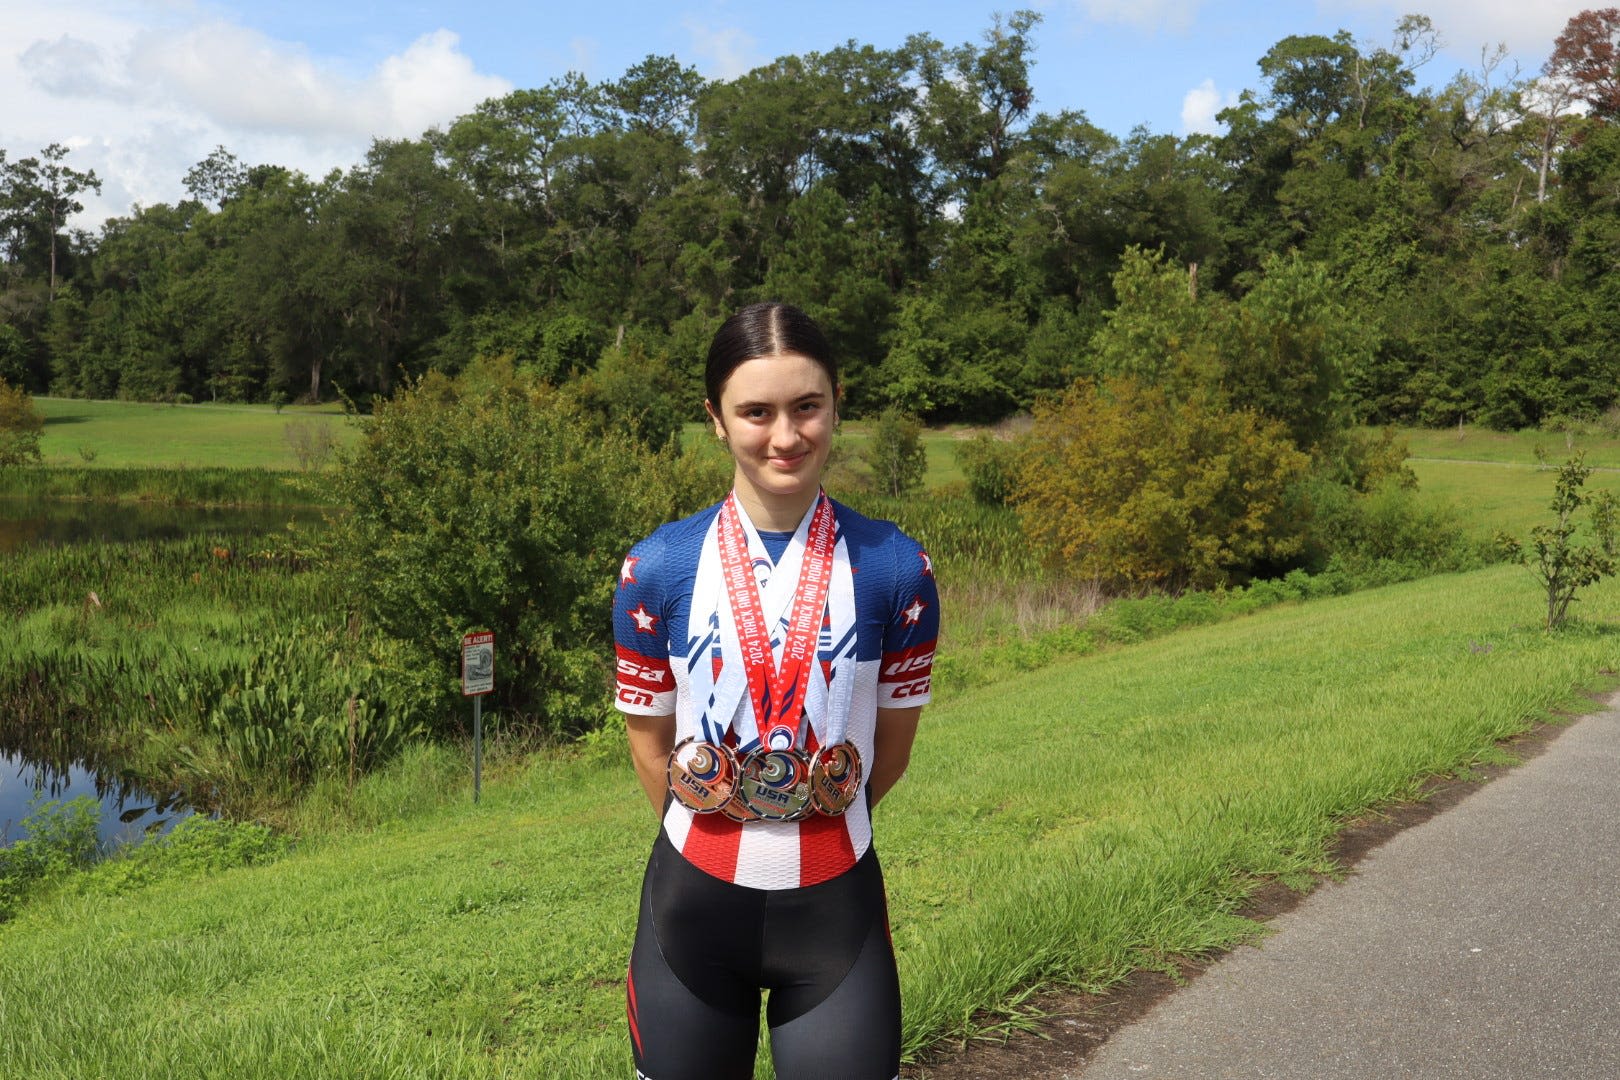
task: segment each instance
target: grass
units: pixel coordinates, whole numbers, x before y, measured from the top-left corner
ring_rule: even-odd
[[[122,466],[107,467],[79,465],[31,466],[0,470],[0,497],[15,499],[61,499],[179,507],[307,507],[328,504],[330,497],[329,485],[323,484],[319,474],[247,467],[144,467]]]
[[[46,419],[40,447],[45,464],[53,466],[128,467],[184,467],[204,463],[215,467],[293,470],[300,466],[288,436],[288,429],[329,432],[336,445],[345,445],[356,437],[356,428],[346,423],[340,405],[290,406],[278,412],[268,405],[176,405],[38,397],[33,400]]]
[[[1453,504],[1458,510],[1460,519],[1472,534],[1489,539],[1503,531],[1525,538],[1531,526],[1551,522],[1550,504],[1554,491],[1557,470],[1518,462],[1485,463],[1427,459],[1408,461],[1419,480],[1419,490],[1427,496]],[[1620,472],[1596,471],[1589,477],[1585,489],[1588,493],[1605,490],[1620,493]]]
[[[1066,663],[954,697],[928,714],[909,775],[877,815],[906,1004],[907,1051],[965,1029],[976,1009],[1006,1002],[1033,983],[1102,987],[1132,969],[1227,946],[1255,932],[1233,914],[1245,893],[1267,878],[1302,883],[1325,867],[1326,842],[1343,821],[1413,792],[1422,776],[1469,767],[1502,738],[1579,701],[1578,691],[1612,685],[1620,638],[1608,616],[1620,605],[1620,585],[1601,586],[1581,606],[1590,622],[1558,637],[1537,631],[1537,590],[1522,569],[1499,567],[1295,605]],[[368,832],[317,839],[275,864],[160,882],[119,895],[59,893],[0,929],[0,1075],[45,1078],[92,1076],[598,1077],[630,1074],[622,1016],[623,974],[652,819],[623,762],[546,758],[486,785],[483,803],[431,805]]]
[[[1503,432],[1480,428],[1452,428],[1439,429],[1403,428],[1399,431],[1414,458],[1520,464],[1528,465],[1537,463],[1536,449],[1540,447],[1549,463],[1560,462],[1577,450],[1586,452],[1588,464],[1604,468],[1620,468],[1620,439],[1592,426],[1583,433],[1569,434],[1532,430],[1516,432]]]

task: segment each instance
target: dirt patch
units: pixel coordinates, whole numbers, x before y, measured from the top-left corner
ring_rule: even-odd
[[[1176,973],[1137,971],[1103,995],[1060,992],[1037,996],[1028,1004],[1043,1018],[1035,1029],[1002,1036],[944,1041],[919,1063],[901,1071],[906,1080],[1002,1080],[1025,1077],[1077,1080],[1091,1055],[1114,1033],[1148,1013],[1159,1001],[1198,977],[1226,954],[1220,952],[1203,958],[1178,960]],[[1432,778],[1424,783],[1416,800],[1386,806],[1348,824],[1330,844],[1329,854],[1340,873],[1348,871],[1392,836],[1455,806],[1488,782],[1544,751],[1568,726],[1567,722],[1545,723],[1497,745],[1516,759],[1513,764],[1476,766],[1460,776]],[[1309,892],[1296,892],[1280,882],[1270,882],[1251,895],[1238,914],[1262,923],[1297,907]],[[994,1016],[976,1018],[987,1027],[997,1022]]]

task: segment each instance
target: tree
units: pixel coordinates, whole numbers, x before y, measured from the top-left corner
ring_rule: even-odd
[[[921,440],[922,425],[918,419],[891,406],[882,411],[873,425],[870,437],[862,455],[871,471],[880,493],[892,497],[900,497],[920,486],[926,469],[926,449]]]
[[[248,179],[248,171],[241,161],[223,145],[218,145],[204,160],[192,166],[184,176],[184,186],[194,199],[204,204],[213,203],[216,208],[223,209],[229,200],[236,196]]]
[[[1509,559],[1528,567],[1545,589],[1547,630],[1561,628],[1577,591],[1615,574],[1620,562],[1620,538],[1617,534],[1617,516],[1620,512],[1620,503],[1611,491],[1588,496],[1580,491],[1593,469],[1584,464],[1583,455],[1577,453],[1560,468],[1551,507],[1555,523],[1531,527],[1532,560],[1519,540],[1504,533],[1498,536],[1498,546]],[[1577,526],[1575,515],[1584,507],[1589,507],[1594,543],[1584,545],[1574,542]]]
[[[44,422],[28,394],[19,387],[14,387],[0,378],[0,467],[40,462],[41,458],[39,444]]]
[[[43,242],[48,251],[48,298],[54,302],[58,281],[58,256],[60,236],[68,217],[84,209],[76,197],[87,191],[101,192],[102,184],[93,171],[80,172],[63,164],[69,150],[60,144],[52,142],[39,156],[21,159],[9,168],[8,184],[13,211],[25,229],[35,236],[43,235]]]
[[[1584,11],[1572,17],[1556,40],[1553,51],[1543,69],[1550,78],[1565,83],[1591,108],[1593,115],[1607,120],[1620,117],[1620,7]]]

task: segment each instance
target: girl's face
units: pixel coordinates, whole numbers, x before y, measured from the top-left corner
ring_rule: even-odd
[[[836,414],[836,394],[825,368],[803,355],[792,353],[749,359],[734,369],[722,388],[719,405],[705,403],[718,436],[726,440],[735,463],[737,485],[748,485],[763,503],[812,495],[820,489],[822,471],[830,450]]]

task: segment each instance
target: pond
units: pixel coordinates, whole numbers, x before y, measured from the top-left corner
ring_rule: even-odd
[[[262,534],[281,530],[290,520],[305,528],[323,523],[322,510],[306,507],[254,507],[198,508],[98,501],[0,497],[0,554],[35,546],[87,543],[111,543],[157,539],[178,539],[193,535],[230,536]]]
[[[183,538],[199,534],[223,538],[262,535],[280,530],[291,520],[303,527],[319,527],[324,519],[320,509],[299,507],[202,508],[55,499],[0,497],[0,565],[6,555],[32,547],[122,543]],[[100,806],[99,834],[103,849],[166,831],[193,811],[172,797],[144,792],[116,778],[116,769],[99,770],[81,759],[64,764],[46,764],[15,746],[0,746],[0,848],[22,838],[21,824],[36,803],[67,800],[89,794]]]
[[[104,852],[119,845],[137,842],[147,835],[164,833],[193,812],[171,797],[157,797],[133,787],[103,778],[81,764],[73,763],[64,771],[29,761],[18,754],[0,753],[0,848],[24,838],[20,823],[39,805],[49,801],[66,802],[84,794],[98,801],[100,812],[97,836]]]

